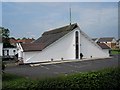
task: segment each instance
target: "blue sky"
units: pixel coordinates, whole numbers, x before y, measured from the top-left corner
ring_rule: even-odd
[[[40,37],[43,32],[69,24],[69,5],[71,4],[72,12],[72,23],[78,23],[78,24],[83,32],[84,31],[89,36],[93,38],[96,37],[116,37],[117,39],[118,33],[118,3],[116,2],[86,2],[82,3],[82,2],[73,3],[68,3],[62,2],[64,3],[55,2],[57,3],[49,2],[51,3],[44,2],[46,3],[40,2],[2,2],[2,26],[6,28],[10,29],[11,36],[18,38],[27,37],[32,38],[30,37],[36,38]]]
[[[2,0],[0,1],[7,2],[118,2],[120,0]]]

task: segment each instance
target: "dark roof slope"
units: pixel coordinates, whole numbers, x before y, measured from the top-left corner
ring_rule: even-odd
[[[111,48],[104,43],[96,43],[103,49],[109,49]]]
[[[20,45],[22,46],[24,51],[38,51],[42,50],[42,49],[44,45],[37,43],[25,43]]]
[[[33,43],[29,44],[22,44],[23,50],[26,51],[35,51],[40,50],[40,51],[47,47],[48,46],[62,37],[71,31],[78,27],[79,26],[75,23],[76,24],[68,25],[63,27],[48,31],[44,32],[41,37],[34,41]]]
[[[94,38],[91,40],[95,41],[99,38]]]
[[[115,38],[113,37],[105,37],[98,39],[97,43],[98,42],[110,42]]]

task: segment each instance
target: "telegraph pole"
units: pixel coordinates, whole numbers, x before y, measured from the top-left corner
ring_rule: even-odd
[[[70,26],[71,24],[71,5],[69,5],[69,10],[70,14],[69,12],[70,16]]]

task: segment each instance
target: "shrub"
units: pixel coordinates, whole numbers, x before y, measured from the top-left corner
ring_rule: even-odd
[[[18,88],[22,88],[30,90],[36,89],[41,90],[49,88],[57,89],[61,88],[59,89],[68,89],[70,90],[78,88],[81,89],[89,89],[93,90],[100,89],[110,90],[108,89],[117,90],[119,88],[120,84],[119,81],[120,83],[120,68],[110,68],[106,69],[98,71],[93,72],[79,73],[73,74],[66,76],[63,75],[55,78],[49,78],[36,80],[28,79],[22,77],[11,75],[4,75],[3,78],[3,90],[6,90],[7,88],[12,89]],[[14,78],[12,81],[13,76]]]

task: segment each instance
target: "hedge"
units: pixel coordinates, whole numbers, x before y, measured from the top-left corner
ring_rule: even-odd
[[[106,69],[98,71],[82,73],[78,73],[65,76],[66,75],[64,75],[57,77],[53,78],[39,79],[35,80],[27,78],[21,77],[15,75],[11,75],[9,74],[3,75],[3,90],[12,89],[12,90],[15,89],[36,90],[34,89],[38,90],[42,90],[50,88],[53,88],[54,90],[61,89],[67,89],[71,90],[76,89],[89,89],[94,90],[98,89],[102,90],[100,89],[107,90],[111,89],[114,90],[119,90],[120,88],[119,89],[120,83],[120,68],[110,68]]]

